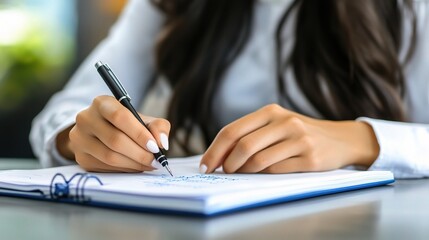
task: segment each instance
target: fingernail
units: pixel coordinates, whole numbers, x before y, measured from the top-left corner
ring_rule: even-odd
[[[205,174],[207,171],[207,166],[205,164],[201,164],[199,168],[199,172],[202,174]]]
[[[155,141],[151,140],[149,140],[146,145],[147,149],[151,152],[154,153],[158,153],[160,151],[158,146],[157,145]]]
[[[162,147],[166,150],[170,149],[169,148],[169,143],[167,135],[165,133],[161,133],[160,135],[160,139]]]
[[[154,159],[151,164],[153,168],[154,168],[158,169],[160,166],[159,162]]]

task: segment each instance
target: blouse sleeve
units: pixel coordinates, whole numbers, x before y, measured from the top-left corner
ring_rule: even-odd
[[[375,132],[380,148],[379,156],[368,170],[388,170],[393,172],[395,178],[421,178],[429,176],[429,125],[423,124],[407,123],[379,120],[367,118],[359,118],[358,120],[366,122],[371,125]]]
[[[98,74],[94,66],[97,61],[102,61],[109,64],[132,97],[133,104],[139,105],[154,71],[154,59],[153,48],[156,36],[162,23],[162,14],[147,0],[130,0],[118,20],[110,30],[107,38],[100,43],[81,65],[66,85],[63,90],[53,95],[43,110],[33,121],[30,136],[30,142],[34,152],[43,167],[49,167],[75,163],[62,158],[58,153],[55,146],[55,139],[58,133],[74,123],[76,114],[89,106],[94,98],[99,95],[111,95],[110,91]]]

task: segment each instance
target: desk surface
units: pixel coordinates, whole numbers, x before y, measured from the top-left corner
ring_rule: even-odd
[[[207,219],[139,213],[88,207],[59,203],[52,203],[5,197],[0,197],[0,231],[1,239],[104,239],[182,239],[186,240],[195,239],[356,239],[429,239],[429,179],[422,180],[399,180],[392,185],[337,194],[271,206]],[[0,169],[13,168],[33,168],[38,166],[36,162],[31,160],[9,160],[0,160]]]

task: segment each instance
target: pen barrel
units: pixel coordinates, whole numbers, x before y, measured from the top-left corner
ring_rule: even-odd
[[[148,128],[138,113],[132,105],[129,99],[124,99],[120,101],[121,104],[131,112],[134,116],[145,128],[149,130]]]
[[[121,104],[129,110],[137,119],[145,128],[149,130],[149,129],[133,106],[132,105],[129,100],[130,99],[123,99],[121,102]],[[154,153],[155,160],[159,162],[164,168],[168,163],[167,158],[161,148],[160,151],[158,153]]]
[[[100,75],[116,99],[121,99],[125,97],[129,98],[127,93],[125,90],[121,89],[121,85],[112,71],[109,71],[109,68],[104,65],[102,65],[98,67],[97,66],[97,70]]]
[[[134,115],[134,116],[150,133],[149,129],[133,106],[130,101],[131,99],[125,89],[122,85],[119,80],[107,64],[104,64],[100,61],[95,64],[95,66],[98,72],[102,78],[117,100]],[[170,175],[174,176],[168,166],[168,162],[166,157],[161,148],[158,153],[153,153],[155,160],[159,162],[162,166],[166,168]]]
[[[160,163],[162,167],[164,167],[169,164],[168,163],[166,156],[164,154],[160,148],[160,151],[159,152],[154,154],[155,160],[159,162]]]

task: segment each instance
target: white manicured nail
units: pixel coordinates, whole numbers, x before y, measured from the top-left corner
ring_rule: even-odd
[[[151,164],[152,166],[153,167],[157,169],[161,167],[160,166],[159,162],[154,159]]]
[[[199,168],[199,172],[202,174],[205,174],[207,170],[207,166],[203,164],[201,164]]]
[[[162,147],[166,150],[170,149],[169,148],[169,143],[167,135],[165,133],[161,133],[160,135],[160,139]]]
[[[154,153],[158,153],[160,151],[158,146],[157,145],[155,141],[151,140],[149,140],[146,145],[147,149],[151,152]]]

